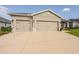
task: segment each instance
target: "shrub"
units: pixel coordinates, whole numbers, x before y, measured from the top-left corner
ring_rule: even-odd
[[[1,27],[1,31],[6,32],[11,32],[12,30],[11,26],[9,27]]]
[[[6,31],[5,27],[1,27],[1,31],[5,32]]]

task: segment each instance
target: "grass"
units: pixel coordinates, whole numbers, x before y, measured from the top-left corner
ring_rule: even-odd
[[[79,37],[79,28],[75,29],[66,29],[67,33],[74,35],[78,37]]]

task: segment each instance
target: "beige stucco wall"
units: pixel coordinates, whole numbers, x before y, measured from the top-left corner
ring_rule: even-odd
[[[46,12],[45,12],[38,14],[34,15],[33,18],[35,20],[39,20],[52,21],[59,21],[60,23],[61,19],[52,13],[48,11]]]
[[[61,28],[61,23],[60,23],[61,22],[61,19],[55,15],[48,11],[47,12],[40,13],[33,16],[33,20],[43,20],[43,21],[57,21],[57,22],[55,22],[56,23],[52,22],[52,23],[54,23],[54,24],[51,24],[50,22],[48,24],[45,24],[45,23],[41,23],[41,25],[48,25],[49,24],[53,25],[50,28],[54,27],[53,28],[56,28],[58,23],[58,29],[60,29]],[[37,24],[35,28],[38,28]],[[48,30],[48,27],[47,27]],[[41,26],[43,28],[43,27]],[[54,25],[55,24],[55,25]]]

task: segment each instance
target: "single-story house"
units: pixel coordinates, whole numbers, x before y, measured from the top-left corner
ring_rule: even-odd
[[[79,27],[79,19],[71,19],[63,21],[64,25],[63,24],[64,28],[75,28]]]
[[[18,32],[31,31],[56,31],[60,30],[63,26],[62,27],[63,23],[62,23],[64,20],[64,18],[58,14],[51,10],[47,9],[36,13],[31,14],[33,13],[14,13],[8,14],[12,16],[12,20],[11,25],[14,32]]]
[[[11,21],[2,17],[0,17],[0,28],[3,27],[7,27],[11,26]]]
[[[70,27],[79,27],[79,19],[71,19],[69,20],[71,24],[70,23]]]

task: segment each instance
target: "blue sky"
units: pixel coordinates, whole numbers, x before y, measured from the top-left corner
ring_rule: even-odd
[[[78,18],[79,18],[79,5],[1,5],[1,6],[6,8],[10,11],[9,12],[22,13],[32,13],[37,12],[41,10],[48,9],[50,9],[64,17],[65,19]],[[9,18],[8,15],[7,18]]]

